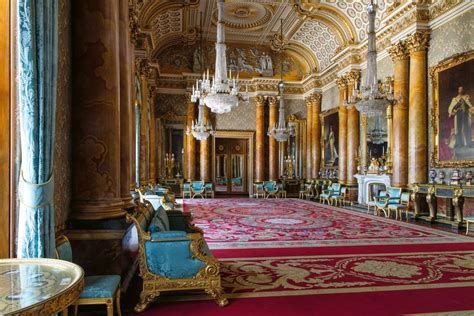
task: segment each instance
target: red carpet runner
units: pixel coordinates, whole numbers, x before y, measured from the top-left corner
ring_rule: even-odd
[[[472,238],[393,220],[294,199],[266,200],[244,199],[218,199],[214,200],[186,200],[183,208],[193,214],[196,224],[204,229],[206,238],[212,251],[222,262],[222,280],[231,304],[222,309],[204,295],[180,296],[167,298],[151,307],[144,315],[342,315],[392,315],[474,310],[474,243]]]

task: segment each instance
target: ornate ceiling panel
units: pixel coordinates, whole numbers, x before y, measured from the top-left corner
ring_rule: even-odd
[[[336,51],[341,44],[333,30],[326,25],[316,20],[308,20],[301,26],[291,39],[294,41],[299,42],[307,46],[316,56],[319,63],[319,70],[325,70],[331,63],[331,59],[335,54]]]
[[[173,33],[181,33],[183,29],[182,30],[183,18],[183,9],[171,9],[160,14],[155,16],[151,23],[151,27],[153,31],[153,39],[155,43],[158,43],[160,39]]]
[[[238,1],[240,2],[230,2],[224,3],[224,19],[226,22],[226,27],[230,29],[244,30],[246,31],[259,29],[266,26],[273,16],[272,7],[258,3],[244,2]],[[215,24],[217,20],[217,12],[214,10],[213,23]]]

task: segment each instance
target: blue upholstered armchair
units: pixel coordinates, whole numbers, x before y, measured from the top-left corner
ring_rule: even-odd
[[[257,199],[260,197],[266,198],[265,197],[266,194],[263,183],[259,182],[258,183],[254,183],[254,187],[255,191],[254,194]]]
[[[266,193],[266,198],[270,198],[268,197],[273,196],[276,198],[278,198],[278,189],[279,189],[277,184],[276,181],[264,181],[263,184],[264,189]]]
[[[205,197],[209,197],[214,198],[215,192],[213,183],[206,183],[205,186]]]
[[[330,187],[322,192],[319,197],[320,202],[324,203],[326,201],[329,206],[331,203],[331,198],[338,196],[341,194],[341,185],[338,183],[332,183]]]
[[[188,198],[192,198],[193,193],[192,192],[191,183],[183,183],[182,190],[182,194],[183,198],[190,197]]]
[[[191,183],[191,187],[193,194],[192,198],[199,196],[202,198],[204,198],[205,189],[205,185],[204,181],[194,181]]]
[[[228,300],[223,297],[220,275],[220,269],[218,261],[212,256],[204,239],[201,230],[190,224],[191,219],[189,214],[178,211],[165,211],[161,208],[155,213],[151,206],[139,202],[135,212],[126,214],[126,219],[137,227],[139,242],[139,274],[143,281],[143,285],[139,301],[135,307],[135,311],[141,312],[163,292],[167,291],[190,290],[204,290],[214,298],[220,306],[225,306]]]
[[[386,197],[380,197],[375,198],[375,206],[376,214],[379,215],[380,211],[383,211],[385,216],[389,218],[389,213],[388,206],[392,204],[399,204],[401,203],[400,198],[401,200],[402,188],[388,187],[386,191]]]

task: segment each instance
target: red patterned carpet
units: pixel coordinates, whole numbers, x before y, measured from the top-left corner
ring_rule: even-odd
[[[398,315],[463,311],[460,315],[474,315],[474,239],[426,227],[294,199],[266,200],[244,199],[217,199],[213,200],[185,200],[184,209],[192,213],[196,224],[204,229],[206,238],[214,254],[222,263],[222,282],[231,304],[224,308],[220,308],[204,294],[166,297],[143,314],[150,315],[286,315]]]
[[[195,224],[204,230],[206,239],[211,249],[298,247],[336,246],[363,245],[378,245],[441,243],[451,243],[471,241],[472,239],[442,231],[375,216],[353,211],[296,199],[219,199],[209,200],[195,199],[185,201],[184,210],[193,214]]]

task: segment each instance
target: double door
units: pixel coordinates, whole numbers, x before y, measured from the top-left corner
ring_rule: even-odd
[[[227,194],[248,194],[247,175],[247,168],[248,140],[244,139],[233,139],[219,138],[216,139],[215,154],[215,189],[216,193]]]

